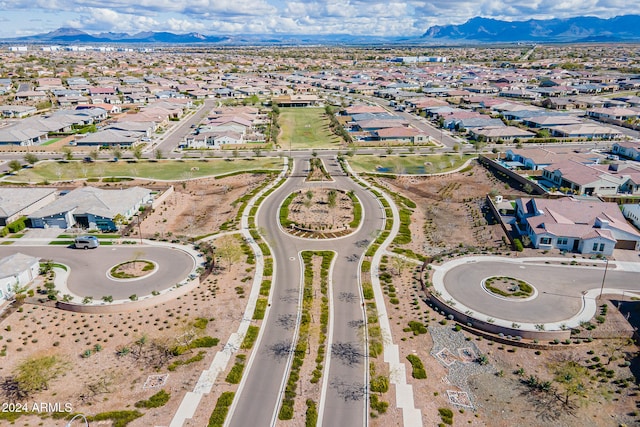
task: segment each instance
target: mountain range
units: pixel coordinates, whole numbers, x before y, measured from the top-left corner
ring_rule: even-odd
[[[422,36],[394,37],[340,34],[317,34],[313,35],[283,34],[206,35],[194,32],[182,34],[167,32],[141,32],[134,34],[107,32],[92,34],[73,28],[61,28],[47,33],[15,38],[5,39],[4,42],[32,43],[77,44],[129,43],[148,44],[209,44],[232,45],[311,45],[315,44],[332,45],[392,45],[467,44],[529,42],[629,42],[640,41],[640,15],[627,15],[606,19],[591,17],[578,17],[563,19],[515,21],[505,21],[479,17],[473,18],[460,25],[431,26]]]
[[[594,17],[578,17],[563,19],[515,21],[504,21],[479,17],[473,18],[461,25],[432,26],[422,36],[422,41],[443,42],[467,42],[486,43],[519,42],[597,42],[634,41],[640,40],[640,15],[628,15],[605,19]]]

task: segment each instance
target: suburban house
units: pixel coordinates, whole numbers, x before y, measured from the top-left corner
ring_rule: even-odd
[[[640,229],[640,204],[623,204],[622,207],[622,212],[625,218],[627,218],[636,228]]]
[[[613,144],[611,151],[612,153],[621,157],[625,157],[633,160],[640,161],[640,141],[626,141],[624,142],[617,142]]]
[[[606,140],[619,138],[625,135],[620,131],[610,127],[591,124],[587,123],[582,124],[564,125],[555,126],[550,128],[552,135],[557,137],[570,138],[606,139]]]
[[[37,109],[31,106],[15,105],[0,105],[0,113],[3,117],[8,118],[23,118],[36,113]]]
[[[0,226],[4,226],[43,207],[55,200],[56,190],[51,188],[16,188],[4,187],[0,189]]]
[[[33,257],[20,253],[16,253],[0,259],[0,300],[11,300],[15,294],[16,287],[23,287],[33,281],[39,274],[39,258]]]
[[[374,140],[387,141],[400,141],[420,144],[429,142],[429,136],[426,134],[412,127],[394,127],[390,128],[384,128],[372,131],[371,133]]]
[[[91,146],[112,147],[116,146],[127,147],[133,146],[140,142],[144,134],[139,132],[109,129],[105,129],[94,133],[87,134],[84,138],[76,140],[76,146]]]
[[[640,116],[640,112],[632,109],[616,107],[609,108],[597,108],[587,111],[587,115],[597,120],[614,121],[612,120],[623,121],[629,119],[637,118]]]
[[[281,107],[306,107],[318,104],[318,95],[304,94],[295,94],[293,95],[285,95],[278,97],[274,97],[272,101],[275,105],[276,104]]]
[[[594,165],[586,165],[574,160],[569,160],[551,164],[543,169],[543,178],[549,181],[551,185],[557,188],[568,188],[574,193],[580,195],[614,195],[618,193],[628,180],[628,176],[621,175],[602,170]],[[611,172],[617,172],[612,169]]]
[[[577,161],[584,164],[595,163],[599,157],[590,153],[577,153],[573,150],[554,148],[553,149],[545,148],[507,149],[505,152],[505,161],[509,166],[522,168],[532,170],[541,170],[556,163],[569,160]]]
[[[116,190],[107,190],[91,187],[83,187],[74,190],[29,215],[32,228],[45,228],[56,227],[65,229],[76,226],[87,229],[116,230],[118,217],[128,219],[135,215],[139,208],[152,201],[151,191],[140,187]]]
[[[517,225],[522,234],[530,237],[533,247],[541,249],[550,249],[555,248],[585,254],[594,254],[611,255],[614,249],[625,249],[636,250],[640,249],[640,233],[627,222],[616,203],[606,203],[598,201],[587,201],[570,198],[550,199],[521,198],[516,201],[516,215]]]
[[[510,141],[517,139],[529,139],[535,137],[534,133],[520,129],[520,128],[512,126],[504,126],[502,127],[491,127],[475,128],[469,129],[469,133],[472,138],[477,140],[482,139],[487,142]]]
[[[16,126],[0,128],[0,145],[10,145],[29,146],[38,145],[47,139],[48,132],[38,130],[23,128]]]

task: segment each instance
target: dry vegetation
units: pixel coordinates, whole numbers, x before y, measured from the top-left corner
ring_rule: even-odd
[[[438,176],[422,177],[401,176],[395,179],[382,178],[378,179],[389,191],[401,193],[416,203],[417,208],[412,215],[410,228],[413,241],[405,247],[424,255],[433,255],[450,252],[463,247],[489,251],[505,249],[503,238],[504,234],[500,226],[488,215],[484,207],[486,195],[491,191],[504,189],[502,183],[485,169],[474,162],[466,172]],[[509,189],[509,194],[525,194]]]

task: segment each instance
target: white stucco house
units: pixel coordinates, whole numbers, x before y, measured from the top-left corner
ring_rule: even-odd
[[[0,301],[12,299],[15,294],[15,288],[24,286],[32,282],[39,274],[39,258],[33,257],[20,253],[15,253],[0,260]]]
[[[623,204],[622,207],[622,212],[626,219],[633,223],[636,228],[640,229],[640,204]]]
[[[623,249],[636,250],[640,249],[640,233],[627,222],[616,203],[606,203],[598,201],[587,201],[570,198],[552,199],[522,198],[516,201],[516,213],[517,225],[521,232],[530,237],[533,247],[541,249],[557,249],[584,254],[592,254],[611,255],[614,249]]]

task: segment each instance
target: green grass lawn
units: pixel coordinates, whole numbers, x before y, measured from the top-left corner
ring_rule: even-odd
[[[325,116],[325,112],[324,108],[280,108],[279,123],[282,131],[278,140],[282,148],[287,149],[291,146],[292,149],[334,148],[340,144],[341,140],[329,130],[329,119]]]
[[[32,168],[19,171],[16,175],[8,177],[9,182],[27,182],[58,181],[92,178],[122,176],[164,180],[179,180],[209,176],[227,175],[231,173],[255,170],[281,170],[283,161],[279,158],[265,158],[239,159],[228,161],[221,159],[210,159],[206,161],[194,160],[177,161],[173,160],[161,160],[156,162],[142,161],[131,163],[124,161],[114,162],[100,161],[92,163],[83,163],[79,161],[74,161],[65,163],[56,161],[39,163]]]
[[[42,146],[47,146],[55,143],[59,141],[64,138],[53,138],[48,140],[44,143],[40,145]]]
[[[403,156],[391,155],[382,157],[373,155],[357,155],[347,159],[354,171],[360,173],[416,174],[429,174],[446,172],[458,168],[466,161],[475,156],[467,154],[463,155],[455,154],[451,155],[445,154],[437,155],[411,155]]]

